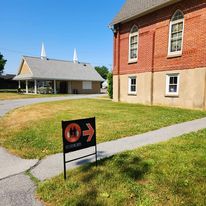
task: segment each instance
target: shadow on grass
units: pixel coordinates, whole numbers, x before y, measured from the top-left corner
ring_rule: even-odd
[[[80,173],[82,173],[81,178],[81,184],[85,184],[86,188],[87,189],[79,194],[75,205],[80,206],[94,206],[92,205],[99,206],[107,205],[107,198],[111,198],[109,193],[113,191],[112,185],[117,185],[116,190],[118,188],[118,184],[125,184],[124,181],[129,180],[126,182],[135,182],[144,178],[145,174],[149,172],[151,167],[151,162],[140,158],[140,157],[125,153],[115,156],[103,159],[98,161],[98,165],[96,169],[95,163],[87,164],[80,168]],[[121,205],[124,203],[120,201],[117,205]],[[121,192],[120,190],[116,192]]]

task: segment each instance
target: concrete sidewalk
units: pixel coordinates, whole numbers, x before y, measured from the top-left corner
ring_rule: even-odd
[[[178,124],[163,128],[153,131],[142,134],[124,138],[108,142],[102,143],[97,145],[98,151],[98,159],[100,159],[111,156],[118,153],[129,150],[132,150],[139,147],[147,145],[161,142],[166,141],[174,137],[178,137],[178,136],[192,132],[195,132],[202,129],[206,128],[206,118],[195,120],[192,121]],[[37,178],[42,181],[49,178],[53,177],[63,172],[63,153],[51,155],[40,161],[38,165],[30,171]],[[87,149],[67,154],[67,159],[73,159],[77,157],[86,155],[91,152],[92,148]],[[92,158],[88,158],[80,160],[67,164],[70,169],[81,165],[87,162],[93,162],[95,157],[90,157]]]
[[[0,147],[0,168],[1,166],[0,173],[0,180],[6,178],[6,177],[15,175],[23,172],[28,170],[36,164],[38,163],[38,161],[37,159],[31,160],[25,160],[11,154],[5,149]]]
[[[20,175],[16,175],[9,178],[4,179],[0,181],[0,206],[42,206],[41,202],[35,199],[35,193],[36,187],[35,182],[31,181],[30,177],[23,174],[18,174]]]

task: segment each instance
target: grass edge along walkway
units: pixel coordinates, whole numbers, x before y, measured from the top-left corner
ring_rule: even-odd
[[[97,168],[92,164],[87,164],[79,168],[68,171],[68,180],[64,182],[62,174],[54,178],[38,184],[37,197],[42,200],[47,204],[52,206],[71,205],[109,206],[110,205],[118,206],[133,205],[149,206],[158,205],[175,205],[179,206],[188,205],[204,206],[206,202],[205,192],[206,188],[206,129],[193,133],[183,135],[166,142],[143,147],[130,151],[122,153],[100,161]]]
[[[138,135],[123,138],[108,142],[101,143],[97,145],[98,151],[98,159],[109,157],[115,154],[130,150],[132,150],[145,145],[153,144],[169,140],[169,139],[193,132],[196,132],[202,129],[206,129],[206,117],[201,119],[195,120],[174,125],[163,128],[153,131]],[[57,153],[59,154],[50,155],[43,159],[35,168],[31,170],[32,175],[42,181],[46,179],[51,178],[62,173],[63,163],[62,157],[62,153]],[[69,164],[69,169],[74,168],[79,166],[87,162],[93,162],[94,158],[90,157],[83,160],[73,162]],[[73,159],[73,158],[86,155],[88,154],[88,149],[82,150],[72,153],[70,153],[69,158]]]

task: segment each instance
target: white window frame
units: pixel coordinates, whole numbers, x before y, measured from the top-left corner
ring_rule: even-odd
[[[129,76],[128,79],[128,94],[132,95],[136,95],[137,93],[137,77],[135,76]],[[132,79],[135,79],[136,80],[135,91],[132,91],[131,89],[132,83]]]
[[[139,41],[139,33],[138,28],[135,24],[130,31],[129,38],[129,44],[128,59],[128,63],[136,63],[138,60],[138,55]],[[137,58],[131,58],[131,38],[135,36],[137,36]],[[133,32],[134,27],[135,28],[138,30],[135,32]]]
[[[92,82],[90,81],[82,81],[82,89],[85,90],[91,90],[92,88]]]
[[[166,96],[179,96],[179,87],[180,77],[179,73],[170,73],[172,74],[167,74],[166,77]],[[170,89],[171,84],[170,83],[170,78],[172,77],[177,77],[177,91],[175,92],[170,92],[169,87]],[[176,85],[175,83],[174,85]]]
[[[171,19],[169,27],[169,36],[168,51],[168,57],[172,57],[181,56],[183,51],[183,47],[184,35],[184,13],[180,10],[179,10],[175,11],[175,12]],[[177,23],[183,23],[182,37],[181,50],[179,51],[171,52],[171,45],[172,47],[171,42],[172,30],[172,26],[175,24],[179,24]],[[175,16],[177,12],[181,12],[183,16],[183,18],[178,20],[172,21],[174,20],[172,20],[174,16]]]

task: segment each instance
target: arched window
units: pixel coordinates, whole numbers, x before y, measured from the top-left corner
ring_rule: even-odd
[[[138,54],[138,38],[139,40],[138,36],[139,38],[138,31],[138,27],[135,25],[134,25],[131,30],[130,32],[129,39],[129,63],[136,62],[137,62]]]
[[[178,10],[174,13],[174,14],[171,19],[170,26],[169,38],[169,42],[168,55],[171,56],[178,56],[182,54],[183,42],[184,24],[184,15],[182,11]]]

